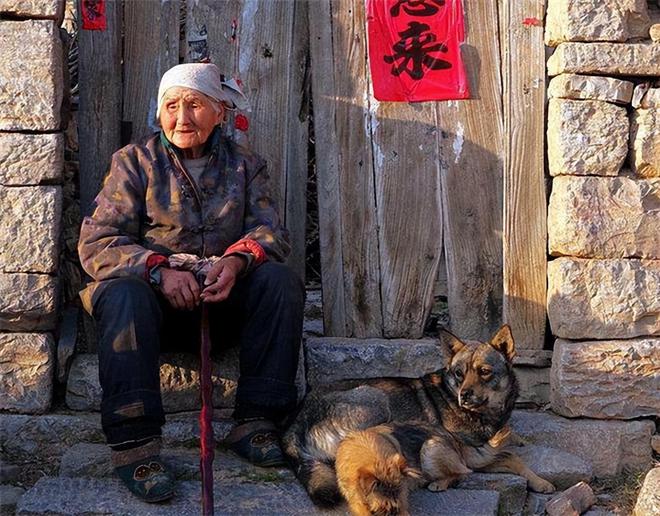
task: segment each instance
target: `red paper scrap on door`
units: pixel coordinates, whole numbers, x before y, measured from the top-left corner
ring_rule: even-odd
[[[374,95],[379,101],[404,101],[408,102],[461,99],[469,98],[468,82],[460,52],[460,46],[464,40],[462,0],[367,0],[368,48]]]
[[[106,30],[107,26],[105,0],[81,0],[82,22],[82,26],[83,30]]]

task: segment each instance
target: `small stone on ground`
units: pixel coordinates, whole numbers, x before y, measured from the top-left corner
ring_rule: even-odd
[[[592,489],[586,482],[580,482],[562,492],[555,495],[551,500],[547,502],[545,508],[549,516],[565,516],[572,513],[581,514],[585,512],[596,503],[596,498]]]
[[[14,514],[15,508],[19,500],[25,491],[23,488],[10,485],[0,485],[0,514],[5,515]]]
[[[482,473],[473,473],[456,485],[457,489],[496,491],[500,494],[499,510],[501,514],[520,514],[523,509],[527,496],[527,481],[522,477],[516,475],[504,474]]]

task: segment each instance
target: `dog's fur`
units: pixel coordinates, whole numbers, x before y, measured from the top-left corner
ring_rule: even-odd
[[[447,367],[418,379],[395,378],[370,380],[357,387],[349,382],[336,385],[322,393],[308,396],[296,418],[285,434],[283,440],[285,451],[295,465],[296,474],[315,503],[321,506],[332,506],[342,500],[335,470],[335,460],[340,444],[351,432],[385,424],[412,467],[419,466],[431,482],[430,489],[442,490],[472,470],[515,473],[528,479],[531,489],[540,492],[553,492],[554,487],[531,471],[517,456],[505,448],[508,434],[507,426],[518,392],[518,386],[513,370],[514,345],[509,326],[505,325],[486,343],[462,341],[447,331],[441,331],[440,341],[450,352],[451,358]]]
[[[409,467],[402,453],[399,442],[392,436],[391,428],[384,426],[378,426],[366,430],[352,432],[341,442],[337,450],[335,466],[339,490],[347,502],[351,513],[356,516],[380,515],[378,516],[408,515],[407,502],[409,487],[409,481],[422,478],[421,471]]]

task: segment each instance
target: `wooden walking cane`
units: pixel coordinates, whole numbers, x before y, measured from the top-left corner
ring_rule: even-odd
[[[202,479],[202,516],[210,516],[214,515],[213,486],[213,476],[214,440],[212,423],[213,409],[212,394],[213,390],[212,373],[210,328],[207,303],[202,302],[201,307],[200,386],[201,408],[199,417],[200,437],[200,471]],[[175,253],[168,258],[170,267],[180,270],[186,270],[192,272],[202,287],[209,270],[216,261],[212,258],[200,258],[195,255],[183,253]]]
[[[200,428],[200,468],[202,480],[202,516],[210,516],[214,515],[213,478],[214,440],[212,422],[213,407],[212,398],[213,389],[211,359],[210,355],[211,347],[208,313],[208,307],[206,303],[202,303],[201,316],[201,369],[200,374],[201,408],[199,420]]]

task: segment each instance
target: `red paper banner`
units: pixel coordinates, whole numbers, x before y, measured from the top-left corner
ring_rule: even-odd
[[[107,26],[105,0],[81,0],[82,22],[82,26],[83,30],[106,30]]]
[[[382,101],[405,101],[409,102],[437,100],[464,99],[469,98],[468,83],[460,52],[460,46],[464,39],[463,13],[461,0],[367,0],[367,19],[369,42],[369,58],[375,98]]]

